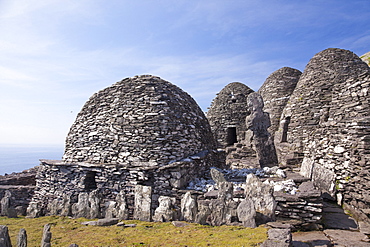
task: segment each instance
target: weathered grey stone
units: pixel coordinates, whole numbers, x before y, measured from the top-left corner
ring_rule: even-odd
[[[334,242],[339,246],[358,247],[366,247],[370,246],[369,238],[364,234],[360,232],[342,230],[338,230],[328,229],[323,231],[326,236],[327,236]]]
[[[225,180],[223,173],[218,170],[214,168],[212,168],[210,169],[210,173],[212,177],[212,178],[216,183],[217,185],[223,182],[226,182],[226,178]]]
[[[50,215],[56,215],[65,216],[69,216],[71,213],[71,205],[70,198],[68,195],[64,194],[61,198],[54,199],[53,201],[49,203],[47,208],[49,212]]]
[[[114,201],[109,201],[105,203],[105,218],[114,218],[116,214],[116,204],[118,204]]]
[[[268,230],[268,240],[267,240],[260,246],[263,247],[290,247],[291,245],[292,239],[292,235],[290,229],[278,229],[274,228]]]
[[[125,220],[128,219],[128,209],[126,201],[125,193],[122,189],[119,194],[116,197],[116,206],[115,211],[116,215],[115,216],[121,220]]]
[[[194,222],[196,218],[196,216],[198,212],[198,208],[196,199],[192,197],[190,192],[188,192],[184,194],[181,200],[181,209],[182,219],[189,222]]]
[[[134,212],[134,219],[145,221],[151,221],[151,204],[152,198],[151,200],[152,193],[152,189],[150,186],[136,185],[135,187],[135,191]]]
[[[165,222],[166,222],[178,219],[177,218],[177,216],[175,208],[176,198],[173,198],[165,196],[160,196],[158,200],[159,202],[159,207],[155,210],[153,218],[154,221]]]
[[[273,138],[268,131],[268,129],[271,125],[269,115],[268,113],[263,111],[264,103],[262,98],[260,94],[256,93],[252,93],[248,95],[247,102],[251,114],[246,117],[246,121],[247,135],[250,139],[245,141],[250,141],[255,149],[259,163],[261,167],[272,167],[278,164]],[[248,135],[248,130],[250,132]]]
[[[87,221],[80,223],[83,225],[89,225],[93,226],[97,225],[97,221]]]
[[[213,226],[220,226],[226,224],[227,222],[226,216],[227,212],[227,203],[222,199],[214,199],[210,201],[209,206],[210,214],[208,218],[208,223]]]
[[[233,197],[233,183],[231,182],[220,182],[218,186],[218,199],[225,200],[223,201],[231,200]]]
[[[98,191],[96,190],[89,193],[84,192],[79,194],[78,197],[78,202],[72,205],[72,212],[73,216],[78,218],[82,217],[90,219],[95,218],[99,218],[100,216],[100,199],[98,195]]]
[[[247,198],[242,201],[237,208],[237,213],[239,221],[241,221],[242,222],[244,227],[248,227],[255,228],[256,226],[255,218],[256,216],[256,212],[253,201],[251,199]]]
[[[239,224],[238,219],[237,212],[237,208],[239,204],[239,202],[233,200],[230,200],[226,201],[226,210],[225,214],[226,224],[228,225],[232,225]]]
[[[9,236],[8,227],[4,225],[0,225],[0,246],[7,247],[11,247],[12,245],[11,246],[11,241]]]
[[[2,198],[0,202],[1,210],[1,214],[2,216],[6,216],[10,218],[14,218],[17,217],[16,211],[13,205],[12,206],[11,198],[12,196],[10,191],[6,189],[4,197]]]
[[[78,196],[78,202],[72,206],[72,212],[74,216],[78,218],[81,217],[90,218],[90,210],[88,198],[88,193],[80,193]]]
[[[70,247],[80,247],[76,244],[72,244],[70,245],[68,246]]]
[[[137,224],[124,224],[123,227],[130,228],[128,227],[133,228],[137,226]]]
[[[100,197],[98,191],[99,190],[95,190],[89,193],[89,195],[88,200],[89,198],[90,212],[89,218],[99,218],[100,216]]]
[[[49,247],[51,246],[51,242],[52,234],[50,230],[51,226],[50,224],[45,224],[47,225],[44,225],[43,233],[41,243],[41,247]]]
[[[27,247],[27,234],[25,229],[23,228],[21,228],[18,235],[17,236],[17,247]]]
[[[275,221],[275,216],[276,202],[273,195],[273,188],[271,185],[263,183],[253,174],[248,174],[246,180],[245,191],[246,199],[252,200],[255,207],[256,213],[256,221],[257,225],[265,223],[269,221]]]
[[[176,227],[184,227],[189,225],[189,224],[184,222],[178,221],[173,221],[172,224]]]
[[[197,201],[198,205],[198,211],[195,222],[199,224],[203,224],[203,225],[207,224],[207,221],[209,217],[211,214],[211,210],[209,206],[210,202],[210,200],[199,200]]]
[[[98,219],[96,225],[99,226],[109,226],[117,224],[119,221],[119,219],[117,218],[105,218],[103,219]]]
[[[294,247],[305,247],[318,246],[329,247],[333,246],[333,245],[329,238],[321,231],[311,231],[307,232],[296,232],[292,233],[292,243]]]
[[[40,211],[41,207],[38,202],[33,201],[32,200],[27,208],[27,216],[30,218],[34,218],[39,217],[41,213]]]

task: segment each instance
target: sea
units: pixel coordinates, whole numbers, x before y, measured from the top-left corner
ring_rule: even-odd
[[[8,145],[4,144],[0,144],[0,175],[10,174],[14,172],[20,172],[27,169],[34,167],[40,164],[40,159],[46,159],[59,160],[62,158],[64,151],[64,146],[46,145],[13,145],[15,144]]]

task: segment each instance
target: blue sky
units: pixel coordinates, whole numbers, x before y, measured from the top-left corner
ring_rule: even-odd
[[[76,1],[28,0],[0,0],[0,143],[49,145],[53,144],[63,146],[66,135],[78,112],[93,93],[127,77],[143,74],[152,74],[174,83],[193,96],[205,112],[218,91],[230,82],[239,81],[256,90],[273,71],[285,66],[296,68],[302,71],[311,57],[318,52],[330,47],[344,48],[361,55],[370,51],[370,2],[366,0],[313,0],[289,1],[267,0],[263,1],[239,0],[113,0],[105,1],[83,0]]]

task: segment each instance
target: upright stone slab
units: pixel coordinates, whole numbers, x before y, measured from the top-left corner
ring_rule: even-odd
[[[246,117],[246,126],[247,130],[246,137],[246,142],[250,141],[255,149],[259,163],[261,167],[270,167],[277,166],[278,162],[275,148],[273,138],[268,131],[271,124],[270,119],[268,113],[263,111],[264,103],[262,98],[260,94],[256,93],[252,93],[248,95],[247,101],[248,107],[251,113],[250,115]],[[248,141],[247,136],[249,139]]]
[[[251,198],[246,198],[238,205],[237,210],[238,219],[242,222],[244,227],[249,227],[254,228],[256,227],[255,216],[256,218],[256,213],[255,206]]]
[[[25,229],[23,228],[21,228],[17,237],[17,247],[27,247],[27,234]]]
[[[154,221],[162,222],[166,222],[170,221],[177,220],[177,214],[175,208],[176,198],[165,196],[160,196],[158,200],[159,203],[159,207],[155,210],[153,218]]]
[[[90,211],[88,193],[84,192],[85,193],[80,193],[78,196],[78,201],[77,203],[73,205],[72,212],[74,217],[78,218],[82,217],[86,218],[90,218]]]
[[[218,170],[214,168],[211,168],[210,171],[211,176],[213,180],[214,180],[217,185],[221,183],[222,182],[226,182],[226,178],[225,180],[223,173]]]
[[[272,186],[268,184],[264,184],[260,179],[253,174],[248,174],[246,180],[245,191],[246,199],[252,200],[255,207],[256,213],[256,221],[257,225],[263,224],[267,222],[275,220],[275,216],[276,202],[273,195],[274,190]]]
[[[12,247],[10,238],[9,236],[8,227],[4,225],[0,225],[0,246],[5,247]]]
[[[227,205],[224,199],[214,199],[210,201],[209,206],[210,212],[211,212],[208,218],[208,223],[213,226],[219,226],[223,225],[227,223],[226,212],[227,214]]]
[[[220,199],[224,201],[227,201],[232,200],[233,196],[233,183],[231,182],[220,182],[218,186],[218,199]]]
[[[196,223],[204,225],[207,224],[208,218],[210,217],[211,213],[210,205],[209,207],[211,201],[209,200],[199,200],[198,203],[198,212],[195,221]]]
[[[10,218],[14,218],[17,217],[15,208],[13,206],[11,202],[11,198],[12,196],[10,191],[6,189],[4,197],[2,198],[0,202],[1,210],[1,214],[2,216],[6,216]]]
[[[151,221],[151,207],[152,197],[151,199],[152,193],[152,189],[150,186],[136,185],[135,188],[134,210],[134,219],[144,221]]]
[[[88,200],[89,198],[90,214],[89,218],[100,218],[100,198],[98,190],[95,190],[89,193],[89,195]]]
[[[196,216],[198,212],[197,202],[195,198],[192,197],[190,192],[189,191],[185,194],[184,194],[181,200],[181,209],[182,219],[189,222],[194,222],[196,218]]]
[[[41,243],[41,247],[51,247],[51,242],[52,234],[50,230],[51,226],[50,224],[46,224],[44,227],[43,232]]]
[[[128,219],[128,209],[126,201],[125,193],[122,189],[119,194],[116,197],[116,217],[120,219],[120,220],[124,220]]]

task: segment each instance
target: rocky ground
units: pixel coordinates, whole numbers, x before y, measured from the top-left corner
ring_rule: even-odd
[[[325,202],[324,207],[323,220],[322,220],[324,229],[321,231],[295,232],[292,235],[292,247],[297,247],[329,246],[361,247],[370,246],[370,241],[368,237],[370,230],[368,227],[364,226],[362,222],[356,222],[353,218],[346,214],[341,207],[331,203]]]
[[[323,210],[322,227],[319,231],[297,231],[292,233],[292,237],[291,246],[296,247],[331,246],[344,246],[348,247],[353,246],[355,247],[370,246],[370,226],[362,222],[358,222],[349,215],[344,212],[344,210],[333,202],[325,201]],[[252,169],[224,170],[220,170],[229,181],[233,181],[236,189],[244,187],[240,181],[250,174],[255,174],[266,182],[274,185],[274,191],[281,191],[294,195],[298,189],[294,181],[299,181],[299,174],[284,171],[277,168]],[[17,174],[11,174],[4,176],[0,176],[0,182],[1,186],[6,186],[7,184],[16,185],[28,184],[33,183],[35,174],[34,168]],[[214,180],[202,178],[190,183],[188,189],[192,189],[199,190],[204,192],[213,190],[216,186]],[[286,236],[278,231],[290,228],[288,224],[283,224],[280,222],[267,223],[272,230],[270,234],[275,235],[279,238],[285,238]],[[269,246],[268,242],[265,246]],[[280,245],[283,246],[290,246],[288,245]]]

